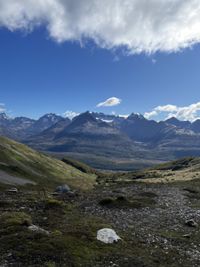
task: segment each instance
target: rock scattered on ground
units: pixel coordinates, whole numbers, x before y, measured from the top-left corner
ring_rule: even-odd
[[[16,188],[11,188],[9,189],[5,192],[12,193],[18,193],[18,189]]]
[[[71,192],[71,191],[70,187],[66,184],[62,185],[61,185],[56,188],[55,192],[58,193],[62,194],[63,193],[67,193]]]
[[[37,233],[48,235],[50,234],[48,231],[44,230],[44,229],[32,224],[32,226],[31,224],[28,228],[29,230],[34,232]]]
[[[184,223],[188,226],[191,227],[198,227],[198,224],[192,219],[188,220]]]
[[[107,244],[111,244],[117,242],[122,239],[116,234],[116,233],[113,229],[106,228],[98,230],[97,235],[97,240],[101,241],[102,242]]]

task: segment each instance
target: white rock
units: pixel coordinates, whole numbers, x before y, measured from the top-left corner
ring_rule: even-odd
[[[9,193],[18,193],[18,189],[16,188],[11,188],[6,191]]]
[[[102,242],[107,244],[111,244],[115,242],[118,242],[121,238],[118,236],[114,230],[107,228],[103,228],[105,229],[101,229],[97,231],[97,240],[98,240]]]
[[[44,234],[49,235],[49,232],[35,225],[32,225],[28,227],[29,230],[34,232]]]

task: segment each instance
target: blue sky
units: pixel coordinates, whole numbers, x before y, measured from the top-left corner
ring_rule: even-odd
[[[120,46],[115,49],[109,47],[104,48],[91,38],[82,45],[75,39],[59,42],[50,36],[46,26],[36,27],[30,32],[19,29],[10,30],[3,25],[0,29],[0,103],[5,104],[5,108],[11,116],[27,116],[35,118],[49,112],[61,114],[68,110],[79,112],[89,110],[110,113],[114,111],[118,114],[123,114],[152,112],[156,106],[174,105],[178,107],[186,107],[200,101],[200,47],[198,43],[192,47],[183,49],[179,53],[175,48],[169,51],[158,50],[149,54],[144,50],[139,54],[132,53],[128,55]],[[108,107],[96,107],[97,104],[111,97],[116,97],[122,100],[119,105]],[[164,115],[159,113],[160,118]]]

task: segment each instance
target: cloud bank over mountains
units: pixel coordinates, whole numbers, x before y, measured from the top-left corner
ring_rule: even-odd
[[[0,27],[5,27],[11,31],[20,30],[30,31],[41,25],[45,25],[50,37],[58,42],[71,41],[78,41],[82,44],[88,39],[92,39],[99,47],[109,49],[125,47],[130,54],[145,52],[149,54],[159,51],[168,52],[175,52],[200,42],[200,0],[106,0],[33,0],[0,0]]]
[[[148,119],[154,119],[154,118],[163,114],[167,120],[167,118],[169,118],[174,117],[180,120],[185,120],[192,121],[192,122],[198,119],[200,119],[200,102],[198,102],[188,106],[180,107],[179,107],[175,105],[169,105],[159,106],[155,108],[152,111],[148,112],[147,112],[143,115]]]

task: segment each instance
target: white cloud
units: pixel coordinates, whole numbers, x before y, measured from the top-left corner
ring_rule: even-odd
[[[79,115],[80,113],[75,112],[71,111],[67,111],[62,115],[65,117],[70,119],[70,120]]]
[[[143,115],[148,119],[159,116],[164,115],[165,118],[176,117],[177,119],[184,120],[194,121],[199,118],[200,108],[200,102],[198,102],[188,106],[180,107],[179,107],[175,105],[169,105],[159,106],[153,109],[152,111],[148,112],[147,112]]]
[[[0,104],[0,113],[4,113],[6,111],[5,104],[1,103]]]
[[[169,105],[159,106],[154,109],[154,111],[159,112],[175,112],[179,109],[178,108],[177,106],[168,104]]]
[[[154,110],[150,112],[146,112],[144,115],[145,118],[149,119],[153,117],[158,115],[158,113]]]
[[[79,41],[82,45],[87,38],[91,39],[99,46],[103,48],[112,49],[118,47],[126,47],[129,53],[142,53],[140,52],[153,53],[157,51],[173,52],[188,47],[200,42],[200,0],[93,0],[0,0],[0,27],[6,27],[12,31],[19,29],[24,30],[31,30],[39,25],[43,24],[47,29],[51,38],[59,42],[72,40]]]
[[[110,107],[118,105],[121,103],[121,99],[120,99],[116,97],[112,97],[110,98],[109,98],[103,102],[102,102],[98,104],[97,103],[97,107]]]

